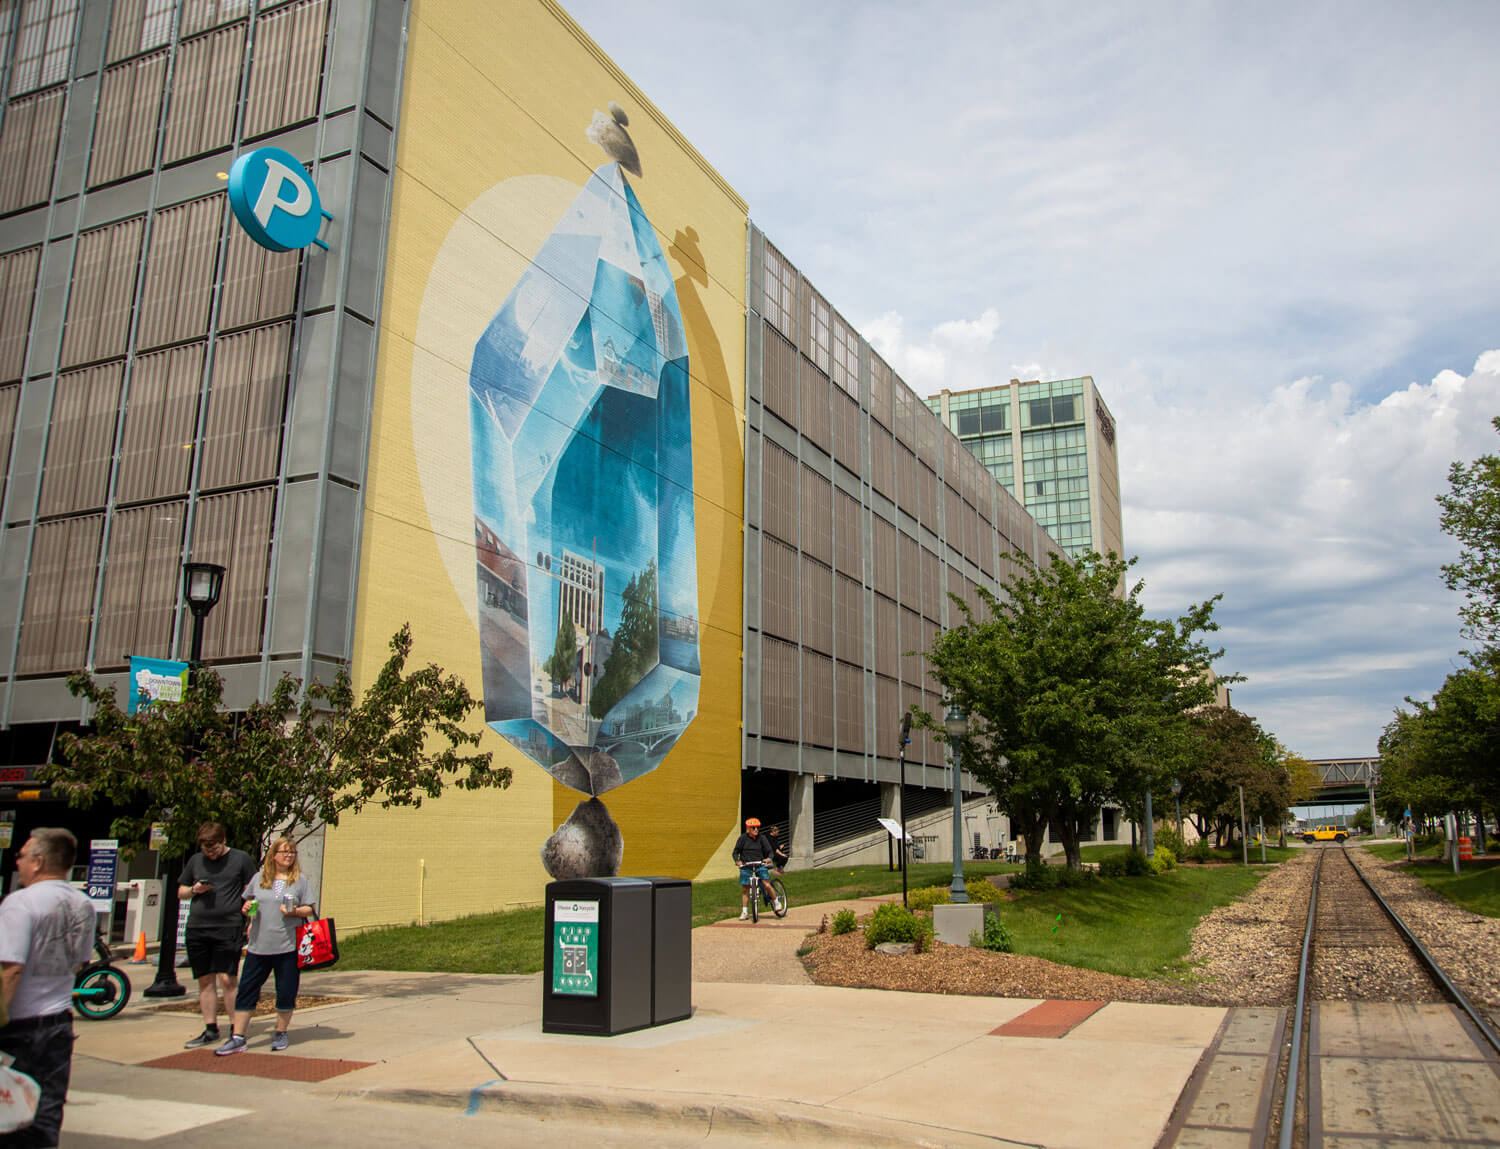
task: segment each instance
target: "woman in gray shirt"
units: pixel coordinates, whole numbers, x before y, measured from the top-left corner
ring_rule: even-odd
[[[287,836],[275,840],[260,872],[244,889],[242,911],[250,920],[249,941],[234,1006],[234,1032],[214,1053],[227,1056],[247,1049],[247,1027],[266,979],[275,973],[277,1027],[270,1048],[272,1052],[287,1049],[287,1033],[296,1001],[300,977],[297,961],[296,926],[314,915],[310,885],[300,872],[296,842]]]

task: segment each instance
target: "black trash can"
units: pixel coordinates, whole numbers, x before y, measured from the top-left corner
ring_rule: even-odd
[[[547,885],[544,935],[543,1032],[610,1036],[652,1025],[653,883],[639,878],[616,877],[560,880]]]
[[[692,947],[691,934],[692,912],[692,888],[690,880],[670,877],[650,877],[642,879],[651,884],[653,905],[652,941],[652,1025],[658,1025],[688,1018],[692,1015]]]

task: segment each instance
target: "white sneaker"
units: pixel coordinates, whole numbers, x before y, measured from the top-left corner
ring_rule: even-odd
[[[739,920],[743,921],[748,920],[749,916],[748,908],[742,908]]]
[[[774,909],[777,914],[782,913],[785,908],[783,898],[777,897],[774,902]]]

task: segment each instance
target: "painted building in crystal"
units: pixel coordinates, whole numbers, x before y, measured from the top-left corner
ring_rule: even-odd
[[[947,596],[995,586],[1016,551],[1039,558],[1056,544],[757,227],[737,194],[552,0],[0,0],[0,811],[19,846],[29,826],[64,821],[86,838],[104,835],[111,813],[53,806],[34,778],[60,733],[88,719],[63,682],[80,667],[122,684],[128,656],[186,657],[189,628],[179,572],[189,558],[227,567],[225,595],[208,619],[204,656],[225,678],[228,703],[243,707],[287,673],[306,679],[349,664],[359,686],[383,663],[389,637],[409,620],[419,657],[462,675],[484,698],[485,745],[515,771],[507,791],[452,792],[415,810],[369,811],[310,842],[325,904],[346,928],[456,916],[541,900],[544,844],[584,804],[607,807],[620,872],[725,875],[742,808],[789,823],[797,853],[810,860],[833,811],[895,809],[900,711],[939,703],[914,651],[952,620]],[[911,797],[946,802],[948,771],[938,744],[915,739],[907,755]]]

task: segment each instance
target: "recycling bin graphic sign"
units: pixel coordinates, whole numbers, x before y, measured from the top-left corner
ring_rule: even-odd
[[[552,993],[585,996],[598,996],[599,901],[559,901],[554,904]]]

